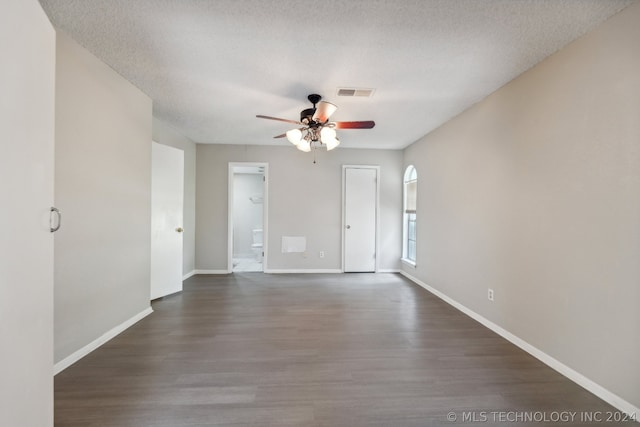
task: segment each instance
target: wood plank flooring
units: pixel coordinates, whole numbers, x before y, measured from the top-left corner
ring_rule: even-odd
[[[154,313],[55,377],[55,425],[72,427],[289,426],[348,426],[563,425],[588,425],[583,414],[615,412],[615,409],[413,283],[396,274],[265,275],[257,272],[220,276],[194,276],[185,282],[184,292],[153,302]],[[573,419],[553,419],[572,415],[563,411],[577,412]],[[606,422],[606,426],[635,424]]]

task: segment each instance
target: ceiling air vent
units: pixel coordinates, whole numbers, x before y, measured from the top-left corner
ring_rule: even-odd
[[[338,88],[337,95],[345,97],[371,97],[376,89],[356,88]]]

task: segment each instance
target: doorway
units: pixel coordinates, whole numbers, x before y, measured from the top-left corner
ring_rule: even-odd
[[[377,272],[377,258],[378,200],[378,184],[379,166],[361,166],[343,166],[343,272]]]
[[[265,268],[266,252],[267,173],[268,165],[264,163],[229,163],[229,249],[228,253],[229,265],[228,269],[232,272],[263,272]]]

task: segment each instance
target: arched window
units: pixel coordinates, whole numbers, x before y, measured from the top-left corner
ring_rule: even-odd
[[[417,237],[416,230],[417,196],[417,172],[415,166],[411,165],[405,170],[404,179],[404,200],[403,223],[403,260],[411,264],[415,265],[416,261],[416,245]]]

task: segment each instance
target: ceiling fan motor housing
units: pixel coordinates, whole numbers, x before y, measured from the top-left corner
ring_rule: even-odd
[[[314,108],[310,108],[308,109],[302,110],[300,114],[300,122],[306,125],[310,125],[314,123],[312,119],[312,118],[315,113],[316,109]]]
[[[311,94],[309,95],[308,96],[308,100],[315,106],[322,98],[320,95],[316,94]]]

